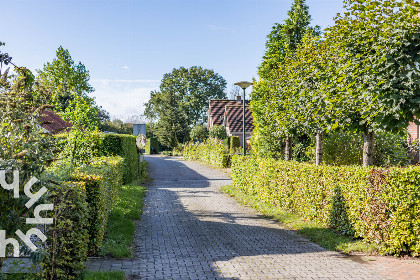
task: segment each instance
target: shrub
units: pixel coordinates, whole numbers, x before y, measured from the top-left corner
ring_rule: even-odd
[[[224,126],[220,125],[214,125],[216,126],[212,126],[209,131],[209,136],[212,138],[223,140],[227,138],[226,128]]]
[[[234,154],[235,153],[239,150],[240,146],[240,140],[238,136],[231,136],[230,138],[229,136],[230,142],[230,146],[229,144],[230,150],[230,154]]]
[[[147,141],[145,149],[146,154],[157,154],[159,151],[159,144],[157,138],[155,138],[151,137],[153,138],[148,138]]]
[[[383,252],[394,254],[409,253],[417,256],[420,252],[420,210],[418,206],[420,202],[420,167],[382,169],[364,168],[356,166],[319,166],[303,163],[279,161],[254,157],[234,156],[232,160],[232,174],[233,184],[242,191],[247,194],[256,196],[263,201],[268,202],[285,210],[330,227],[341,233],[363,238],[368,241],[379,244]]]
[[[218,167],[225,168],[229,166],[229,156],[221,140],[209,138],[205,142],[201,143],[196,143],[190,142],[185,144],[184,151],[184,157],[189,159],[201,161],[214,165]]]
[[[123,181],[124,165],[124,159],[120,157],[100,157],[93,160],[90,165],[81,167],[74,170],[69,161],[61,161],[57,163],[48,170],[47,176],[58,182],[66,182],[68,181],[81,183],[83,185],[87,207],[86,211],[88,222],[88,240],[86,243],[88,247],[89,253],[91,255],[98,251],[102,243],[109,213],[116,198]]]
[[[49,187],[50,197],[54,205],[54,224],[46,226],[47,241],[44,243],[45,247],[43,254],[43,259],[40,264],[43,269],[37,276],[42,279],[76,279],[81,270],[85,268],[84,262],[87,260],[88,244],[88,209],[86,197],[85,182],[67,182]]]
[[[124,160],[124,183],[128,183],[139,178],[139,155],[136,144],[136,137],[131,135],[115,134],[102,134],[99,154],[103,156],[121,156]]]
[[[203,141],[206,139],[207,139],[209,133],[208,132],[205,126],[201,125],[197,125],[193,127],[190,132],[190,138],[193,140]]]
[[[88,204],[89,230],[89,254],[92,255],[99,251],[102,244],[110,211],[118,195],[118,192],[123,183],[124,165],[124,159],[120,157],[105,157],[101,158],[96,158],[90,165],[76,171],[70,175],[70,179],[76,181],[81,181],[84,183],[86,191],[86,199]]]

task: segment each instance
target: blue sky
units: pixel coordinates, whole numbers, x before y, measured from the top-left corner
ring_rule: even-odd
[[[143,103],[148,100],[150,91],[158,88],[163,74],[169,72],[174,68],[196,66],[212,69],[227,80],[229,92],[233,83],[257,77],[257,69],[264,53],[266,37],[274,23],[284,21],[293,0],[112,0],[1,0],[0,33],[0,40],[7,44],[2,49],[12,56],[15,63],[33,70],[42,68],[44,63],[53,59],[57,48],[61,45],[69,50],[75,62],[81,61],[90,72],[92,86],[96,89],[93,94],[98,104],[102,106],[114,116],[125,118],[131,115],[140,115],[143,110]],[[333,24],[333,17],[342,10],[342,0],[307,0],[312,18],[312,25],[319,25],[323,28]]]

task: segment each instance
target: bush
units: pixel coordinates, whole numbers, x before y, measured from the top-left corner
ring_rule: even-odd
[[[230,148],[230,154],[234,154],[239,150],[240,146],[240,140],[238,136],[231,136],[230,138],[229,136],[230,142],[229,146]]]
[[[81,183],[84,190],[87,209],[85,211],[87,215],[88,223],[88,241],[84,243],[88,246],[89,254],[91,255],[98,251],[102,243],[109,213],[116,198],[123,181],[124,167],[124,159],[120,157],[100,157],[93,160],[90,165],[73,170],[71,164],[67,161],[60,161],[49,169],[47,175],[55,181],[66,183],[68,181]]]
[[[148,138],[147,141],[145,149],[146,154],[155,154],[159,153],[159,144],[157,138]]]
[[[208,136],[208,132],[205,126],[201,125],[195,125],[190,132],[190,138],[193,140],[204,141]]]
[[[290,211],[303,217],[331,227],[340,233],[363,238],[367,241],[378,243],[383,252],[394,254],[410,253],[417,256],[420,252],[420,210],[418,206],[420,202],[420,167],[383,169],[365,168],[354,166],[319,166],[303,163],[279,161],[254,157],[234,156],[232,160],[232,174],[233,184],[246,194],[257,196],[261,200],[277,206],[283,210]]]
[[[43,269],[37,276],[42,279],[76,279],[81,270],[85,268],[84,264],[87,259],[89,235],[88,234],[88,207],[86,197],[85,182],[67,182],[49,187],[50,198],[54,205],[54,212],[55,220],[54,224],[46,226],[47,241],[44,243],[45,247],[43,254],[43,259],[40,264]]]
[[[224,126],[220,125],[214,125],[216,126],[212,126],[209,131],[209,136],[212,138],[216,139],[223,140],[227,138],[226,128]]]
[[[136,144],[136,137],[131,135],[115,134],[101,134],[101,142],[99,150],[99,154],[103,156],[121,156],[124,160],[124,183],[129,183],[139,178],[139,155]]]
[[[190,142],[185,144],[184,151],[184,157],[189,159],[201,161],[214,165],[218,167],[225,168],[229,166],[229,156],[221,140],[209,138],[205,142],[201,143],[196,143]]]
[[[124,165],[124,159],[120,157],[105,157],[101,158],[96,158],[91,165],[78,170],[71,174],[70,179],[76,181],[81,181],[84,183],[86,191],[86,199],[88,204],[89,222],[89,254],[92,255],[99,251],[102,244],[110,211],[118,195],[118,192],[123,183]]]

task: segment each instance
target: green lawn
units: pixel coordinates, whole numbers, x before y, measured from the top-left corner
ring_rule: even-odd
[[[101,272],[85,271],[80,275],[79,280],[124,280],[125,278],[125,273],[120,271],[113,271]]]
[[[118,258],[129,258],[133,257],[133,243],[135,228],[135,221],[140,219],[140,215],[141,215],[146,188],[139,183],[135,182],[128,185],[122,186],[116,203],[112,209],[109,218],[107,231],[104,240],[99,256],[104,256]]]
[[[329,228],[313,222],[304,220],[298,216],[282,210],[267,203],[259,201],[256,197],[245,194],[232,185],[228,185],[221,188],[223,192],[233,197],[242,204],[253,208],[267,217],[278,221],[285,225],[288,228],[296,231],[310,240],[329,250],[336,250],[348,253],[353,252],[362,252],[370,254],[379,252],[378,251],[374,244],[368,244],[360,240],[356,240],[350,237],[341,235]]]

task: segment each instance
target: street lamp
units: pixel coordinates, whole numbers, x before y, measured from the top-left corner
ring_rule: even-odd
[[[242,88],[243,90],[243,154],[245,157],[246,153],[246,145],[245,128],[245,92],[246,88],[252,85],[254,83],[243,81],[233,84]]]

